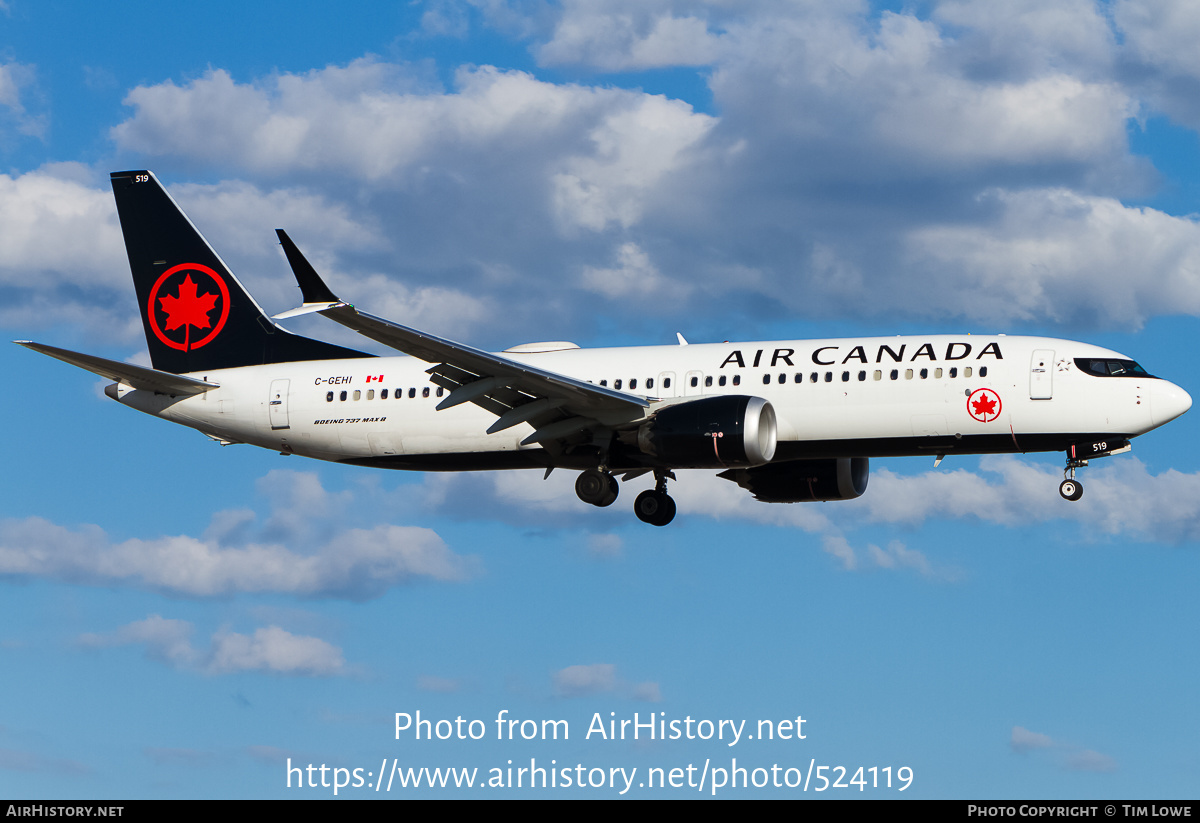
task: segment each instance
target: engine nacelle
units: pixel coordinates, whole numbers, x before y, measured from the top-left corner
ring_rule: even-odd
[[[862,495],[867,487],[869,476],[869,459],[864,457],[789,461],[744,469],[733,469],[723,472],[719,476],[733,481],[763,502],[805,502],[853,499]]]
[[[758,466],[769,462],[775,454],[777,439],[777,422],[773,406],[763,398],[746,396],[715,396],[680,403],[664,408],[639,428],[637,435],[638,448],[669,466],[680,468],[716,468],[734,466]]]

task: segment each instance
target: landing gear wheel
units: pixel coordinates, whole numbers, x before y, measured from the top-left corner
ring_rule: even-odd
[[[1083,495],[1083,484],[1073,479],[1066,479],[1060,484],[1059,491],[1061,496],[1066,500],[1075,501],[1079,500]]]
[[[615,477],[608,473],[593,469],[582,472],[576,480],[575,489],[578,497],[584,502],[600,507],[610,506],[616,499],[619,493],[619,484]]]
[[[656,526],[665,526],[673,520],[676,513],[676,505],[672,498],[664,492],[656,490],[647,490],[638,495],[635,501],[634,510],[637,517],[644,522]]]

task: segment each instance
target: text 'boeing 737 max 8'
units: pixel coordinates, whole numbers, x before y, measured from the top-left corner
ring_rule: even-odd
[[[607,507],[617,498],[619,483],[652,473],[655,486],[637,495],[634,512],[647,524],[667,525],[676,512],[665,485],[675,469],[715,469],[765,503],[855,499],[867,489],[869,457],[1063,451],[1068,456],[1060,494],[1076,501],[1084,492],[1074,473],[1090,459],[1130,450],[1129,441],[1187,412],[1192,399],[1181,387],[1151,375],[1127,356],[1086,344],[1048,338],[956,335],[704,344],[584,350],[567,342],[534,343],[491,354],[366,314],[333,294],[283,230],[277,232],[303,294],[303,305],[275,319],[315,311],[407,356],[379,357],[289,333],[265,314],[149,171],[126,171],[111,178],[153,367],[146,368],[25,341],[23,345],[111,379],[105,393],[125,405],[199,430],[223,444],[247,443],[289,454],[374,467],[430,471],[559,468],[582,470],[574,486],[581,501]]]

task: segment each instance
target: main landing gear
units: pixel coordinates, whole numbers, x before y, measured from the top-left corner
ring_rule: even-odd
[[[583,502],[600,507],[607,507],[615,501],[619,493],[619,487],[618,482],[614,476],[606,471],[590,469],[582,472],[576,480],[575,487],[577,495]]]
[[[665,526],[672,521],[676,513],[676,505],[673,499],[666,493],[666,480],[669,475],[673,480],[674,474],[655,470],[656,486],[653,490],[643,491],[635,500],[634,509],[636,516],[642,521],[655,526]]]
[[[1064,499],[1071,501],[1077,501],[1082,498],[1084,491],[1083,484],[1075,479],[1075,469],[1088,466],[1088,461],[1075,459],[1068,457],[1066,467],[1064,471],[1064,479],[1060,485],[1059,492]]]
[[[655,526],[665,526],[673,520],[676,513],[676,504],[666,491],[666,482],[668,478],[674,479],[674,474],[668,471],[655,470],[656,486],[639,494],[634,503],[635,514],[642,521]],[[617,498],[619,491],[618,481],[611,473],[598,469],[590,469],[582,472],[576,480],[575,487],[577,495],[583,502],[600,507],[610,506]]]

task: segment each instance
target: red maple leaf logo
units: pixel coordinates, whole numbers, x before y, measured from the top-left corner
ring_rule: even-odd
[[[985,393],[981,393],[979,399],[971,402],[976,416],[985,417],[994,415],[996,410],[996,401],[990,397]]]
[[[190,272],[179,286],[177,297],[164,296],[159,299],[162,310],[168,314],[166,330],[174,330],[185,324],[201,329],[210,328],[210,321],[208,315],[215,307],[217,294],[197,295],[197,284],[192,280]]]
[[[170,268],[158,278],[151,290],[147,302],[147,319],[149,328],[161,343],[170,348],[186,352],[204,346],[213,340],[223,329],[230,313],[230,294],[224,279],[210,267],[196,263],[183,263]],[[170,284],[177,284],[177,296],[160,296],[160,290],[165,293]],[[167,330],[177,334],[181,327],[184,331],[182,342],[166,335]],[[192,339],[191,330],[194,326],[198,331],[196,340]],[[200,284],[207,290],[198,294]],[[184,281],[177,280],[179,273],[184,275]],[[218,312],[215,318],[209,316],[214,310]],[[199,286],[194,278],[200,278]],[[166,319],[165,328],[161,319]]]

